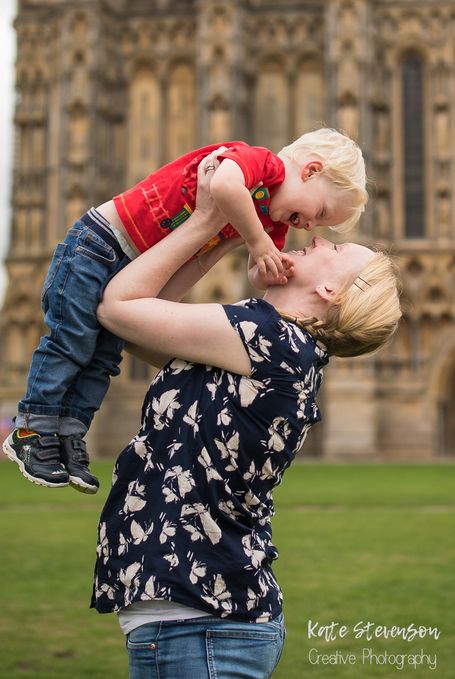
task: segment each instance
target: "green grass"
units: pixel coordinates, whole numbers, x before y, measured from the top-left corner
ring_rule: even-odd
[[[289,471],[275,495],[277,514],[274,520],[274,541],[281,553],[274,569],[284,592],[287,635],[285,649],[274,679],[358,679],[403,677],[449,679],[455,678],[455,568],[455,475],[453,466],[367,465],[310,465],[296,465]],[[123,638],[114,615],[100,615],[88,608],[94,559],[97,520],[109,487],[112,462],[99,462],[93,466],[102,483],[102,491],[95,497],[83,496],[69,489],[48,491],[26,482],[9,462],[0,463],[1,606],[0,619],[0,679],[70,679],[125,679],[127,671]],[[352,634],[332,642],[307,638],[308,619],[327,625],[333,620],[351,629],[358,621],[371,621],[385,626],[413,624],[438,627],[442,634],[437,642],[428,637],[410,642],[394,639],[355,640]],[[437,669],[405,667],[402,672],[389,665],[361,665],[361,650],[369,646],[377,653],[409,654],[421,651],[437,656]],[[312,647],[323,653],[355,653],[358,659],[355,666],[311,664],[307,655]]]

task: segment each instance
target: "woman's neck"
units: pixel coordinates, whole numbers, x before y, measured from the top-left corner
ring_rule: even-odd
[[[315,317],[324,321],[327,313],[327,304],[316,294],[305,293],[301,290],[295,290],[288,288],[286,284],[285,286],[272,286],[268,288],[264,295],[264,299],[278,310],[298,318],[306,318]]]

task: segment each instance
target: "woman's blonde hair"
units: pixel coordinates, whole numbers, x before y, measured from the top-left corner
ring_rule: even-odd
[[[366,190],[366,174],[364,160],[360,148],[351,138],[332,128],[320,128],[320,129],[306,133],[289,145],[285,146],[278,154],[279,158],[285,156],[295,161],[298,165],[302,165],[312,157],[320,158],[325,163],[321,173],[334,183],[340,189],[352,192],[353,204],[352,212],[346,221],[339,225],[331,226],[332,229],[343,233],[353,228],[358,221],[368,200],[368,194]]]
[[[325,345],[329,354],[343,357],[356,356],[375,351],[384,345],[395,332],[402,314],[400,303],[401,281],[398,267],[388,255],[382,252],[376,252],[374,256],[353,282],[341,289],[339,295],[329,308],[325,321],[314,318],[292,319],[299,326],[303,328]]]

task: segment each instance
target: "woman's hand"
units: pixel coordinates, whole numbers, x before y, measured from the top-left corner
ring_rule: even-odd
[[[210,184],[213,176],[220,163],[216,156],[228,149],[224,145],[220,147],[207,156],[199,163],[198,172],[197,193],[196,197],[195,212],[198,211],[210,225],[211,229],[211,235],[217,234],[226,223],[226,219],[215,203],[210,194]]]

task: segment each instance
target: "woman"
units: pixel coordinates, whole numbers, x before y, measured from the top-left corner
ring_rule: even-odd
[[[272,493],[319,414],[315,399],[329,353],[350,356],[372,351],[382,345],[396,328],[400,314],[395,270],[386,256],[350,242],[339,247],[321,238],[314,238],[311,247],[289,253],[294,264],[268,288],[263,300],[255,299],[235,305],[202,304],[192,305],[175,302],[229,246],[225,245],[197,260],[189,260],[224,222],[216,212],[205,191],[215,164],[206,160],[205,178],[200,170],[198,205],[190,220],[119,273],[107,287],[98,313],[103,326],[143,349],[136,350],[157,366],[165,366],[155,379],[145,399],[141,430],[118,458],[112,488],[100,520],[93,604],[100,612],[118,611],[121,626],[126,634],[131,679],[269,678],[280,657],[284,634],[281,593],[270,566],[278,554],[271,540]]]

